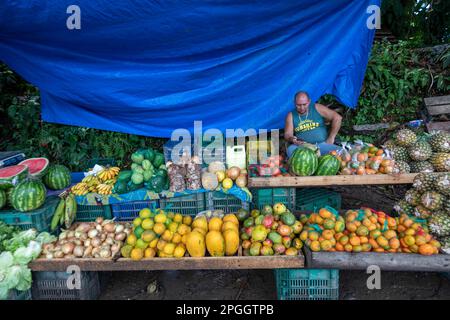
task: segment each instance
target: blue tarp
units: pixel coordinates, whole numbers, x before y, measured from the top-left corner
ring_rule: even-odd
[[[284,114],[293,107],[293,94],[299,90],[307,90],[315,100],[326,93],[334,94],[341,102],[350,107],[356,106],[375,31],[368,29],[366,22],[371,14],[366,12],[369,5],[380,5],[380,0],[300,0],[284,1],[262,0],[258,1],[218,0],[139,1],[83,0],[32,0],[24,1],[2,0],[0,4],[0,59],[41,90],[43,120],[53,122],[151,136],[169,137],[174,128],[193,128],[194,120],[203,120],[203,128],[234,129],[263,128],[267,129],[284,127]],[[72,3],[80,7],[81,29],[70,30],[65,26],[69,15],[66,10]]]

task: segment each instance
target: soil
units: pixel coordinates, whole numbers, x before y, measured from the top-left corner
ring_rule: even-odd
[[[215,271],[168,271],[146,272],[115,272],[110,275],[100,299],[143,300],[176,299],[192,300],[196,299],[215,300],[266,300],[277,299],[276,283],[273,270],[217,270]],[[404,299],[408,300],[423,299],[450,299],[450,274],[430,273],[398,272],[381,272],[381,290],[368,290],[366,283],[368,276],[364,271],[350,271],[340,270],[340,276],[339,299],[352,300],[358,299],[367,300],[373,299],[381,300]],[[329,189],[342,193],[342,208],[357,208],[363,206],[375,208],[390,213],[396,201],[402,198],[408,187],[404,186],[370,186],[366,187],[334,187]]]

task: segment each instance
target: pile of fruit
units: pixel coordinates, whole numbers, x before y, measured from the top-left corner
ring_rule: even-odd
[[[402,173],[437,172],[450,172],[450,133],[443,131],[439,131],[430,135],[417,136],[415,132],[409,129],[402,129],[395,133],[393,140],[388,140],[384,145],[392,154],[396,164],[394,172]]]
[[[250,216],[243,221],[243,225],[241,229],[241,235],[243,255],[248,256],[256,256],[287,255],[294,256],[298,254],[303,245],[298,236],[303,228],[302,223],[296,219],[294,215],[288,210],[284,204],[278,203],[273,206],[268,205],[264,206],[262,210],[252,210]]]
[[[82,179],[82,181],[72,186],[70,191],[75,195],[85,195],[91,192],[100,194],[101,195],[108,195],[112,194],[113,187],[117,180],[117,176],[120,172],[120,168],[116,167],[104,167],[97,173],[91,173]]]
[[[34,210],[39,208],[44,204],[46,197],[47,189],[58,190],[63,189],[69,186],[71,182],[71,177],[70,172],[65,166],[59,165],[49,165],[48,159],[44,158],[31,158],[21,162],[17,165],[6,167],[0,169],[0,209],[6,206],[12,207],[16,210],[23,212]]]
[[[208,167],[203,169],[201,180],[203,188],[207,190],[215,190],[219,187],[219,183],[225,191],[226,190],[231,188],[235,185],[241,188],[247,187],[247,170],[234,166],[226,169],[224,162],[216,161],[211,163]]]
[[[332,252],[336,251],[357,252],[391,252],[418,253],[424,255],[438,254],[440,243],[429,234],[426,226],[404,214],[397,218],[390,217],[383,212],[377,212],[370,209],[349,210],[341,217],[333,208],[323,208],[309,216],[303,215],[300,220],[304,225],[304,229],[300,235],[300,239],[313,251],[327,251]]]
[[[206,215],[200,214],[194,219],[190,216],[184,216],[178,213],[168,212],[158,209],[152,212],[150,209],[142,209],[139,214],[139,217],[133,221],[133,227],[132,231],[126,240],[126,243],[121,250],[122,256],[128,258],[135,260],[140,260],[144,258],[162,257],[169,258],[181,258],[185,256],[197,257],[201,257],[205,256],[207,251],[211,256],[228,256],[235,255],[239,247],[239,238],[238,231],[239,223],[237,217],[232,214],[224,215],[215,211],[212,215]]]
[[[432,234],[439,238],[443,246],[443,250],[450,250],[450,173],[419,173],[415,178],[411,189],[406,192],[404,199],[399,202],[395,207],[398,212],[418,217],[418,218],[427,220],[430,231]]]
[[[276,156],[270,156],[260,164],[252,164],[248,166],[249,172],[250,177],[276,177],[289,176],[288,170],[288,166],[283,156],[281,154]]]
[[[330,154],[336,155],[336,156],[340,163],[340,174],[343,175],[388,174],[392,173],[394,169],[394,162],[383,149],[376,147],[376,146],[358,141],[359,142],[352,146],[344,145],[342,149],[338,151],[334,151]]]

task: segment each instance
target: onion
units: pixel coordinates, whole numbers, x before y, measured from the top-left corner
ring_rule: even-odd
[[[93,255],[95,259],[96,258],[100,258],[100,254],[98,253],[97,253]]]
[[[54,244],[52,243],[46,243],[48,244],[44,244],[42,248],[43,253],[46,254],[50,252],[54,249]]]
[[[69,238],[74,238],[75,236],[75,231],[71,230],[72,231],[68,231],[67,236]]]
[[[95,228],[98,232],[102,232],[103,229],[101,225],[99,224],[98,225],[97,224]]]
[[[76,258],[77,257],[82,257],[84,253],[84,247],[79,245],[78,245],[74,248],[73,252]]]
[[[54,253],[54,257],[59,259],[64,257],[64,253],[61,251],[55,251]]]
[[[84,246],[87,247],[91,246],[91,239],[86,239],[84,242]]]
[[[66,255],[71,254],[73,251],[75,247],[76,246],[72,243],[69,242],[62,245],[62,252]]]
[[[101,246],[101,250],[106,250],[110,251],[111,250],[111,246],[107,244],[105,244]]]
[[[103,227],[106,232],[111,233],[115,232],[116,227],[114,223],[108,223],[103,226]]]
[[[94,247],[92,250],[91,255],[96,256],[94,255],[98,255],[100,251],[100,247]]]
[[[226,173],[227,175],[230,179],[235,180],[239,177],[240,173],[240,168],[235,166],[229,168]]]
[[[103,228],[106,224],[113,223],[115,222],[112,220],[104,220],[102,224],[101,224]]]
[[[68,254],[70,255],[67,255],[63,258],[68,259],[73,259],[76,257],[72,254]]]
[[[103,242],[99,239],[101,238],[96,237],[92,239],[91,242],[92,246],[95,247],[100,247],[102,243]]]
[[[61,244],[60,246],[59,244],[55,246],[53,250],[54,252],[58,251],[62,251],[62,249]]]
[[[119,251],[121,246],[118,244],[114,244],[111,246],[111,250],[112,254],[113,255]]]
[[[83,233],[80,231],[75,231],[75,238],[80,239]]]
[[[124,231],[125,227],[123,225],[119,224],[117,225],[116,226],[115,231],[116,235],[118,233],[122,233]]]
[[[96,237],[97,237],[98,233],[99,233],[98,230],[94,229],[91,229],[88,233],[88,237],[92,239]]]
[[[87,233],[83,233],[80,238],[82,241],[85,241],[89,238],[88,237]]]
[[[100,235],[100,240],[103,242],[106,240],[107,236],[105,233],[104,233]]]
[[[97,217],[95,221],[97,224],[102,224],[104,220],[104,218],[102,217]]]
[[[128,237],[131,233],[131,228],[125,228],[124,231],[127,235]]]
[[[64,231],[59,235],[59,240],[63,240],[67,238],[67,233],[68,232]]]
[[[120,241],[124,241],[126,239],[127,235],[125,232],[123,232],[116,234],[115,239],[115,240]]]
[[[83,255],[83,259],[84,258],[92,257],[91,256],[93,250],[93,247],[92,246],[88,246],[85,250]]]
[[[81,223],[76,229],[75,231],[77,232],[86,233],[91,229],[91,225],[88,223]]]
[[[109,237],[105,240],[104,244],[105,243],[109,245],[113,245],[115,242],[115,240],[113,238]]]
[[[103,249],[99,252],[101,253],[99,254],[101,258],[107,258],[111,256],[111,251],[109,250]]]
[[[77,246],[79,246],[83,245],[83,242],[81,240],[77,239],[72,242]]]
[[[114,239],[115,237],[115,233],[108,233],[107,236],[108,240],[109,238]]]
[[[53,259],[54,257],[55,256],[51,253],[47,253],[45,257],[47,258],[45,259]]]

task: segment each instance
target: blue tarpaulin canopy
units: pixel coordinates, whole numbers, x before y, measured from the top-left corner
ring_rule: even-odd
[[[308,0],[294,1],[180,0],[176,1],[44,0],[12,1],[5,0],[0,3],[0,59],[26,79],[41,89],[42,115],[44,121],[152,136],[169,137],[175,128],[193,129],[195,119],[203,121],[203,128],[234,129],[263,128],[267,129],[283,127],[285,114],[293,107],[293,95],[300,90],[307,90],[314,100],[327,93],[335,95],[342,103],[350,107],[356,106],[375,32],[366,26],[371,14],[367,9],[370,5],[380,5],[380,0]],[[80,10],[80,29],[68,29],[66,20],[73,21],[72,11],[66,9],[74,3]]]

